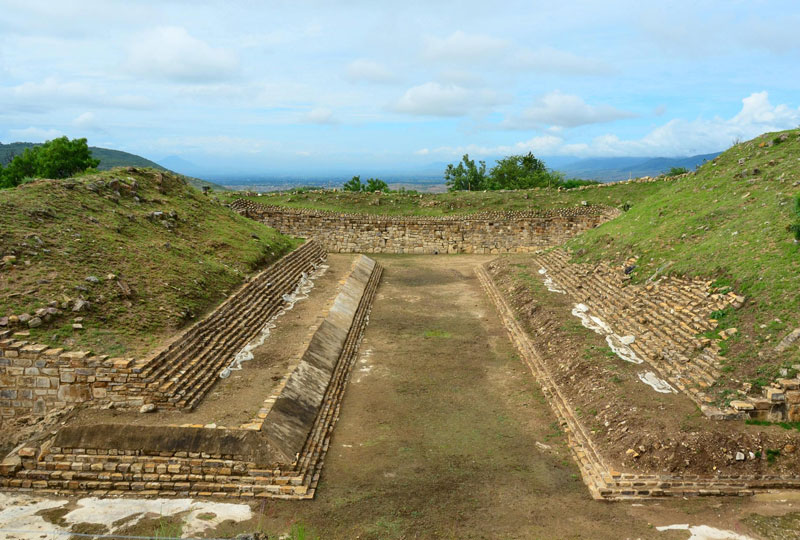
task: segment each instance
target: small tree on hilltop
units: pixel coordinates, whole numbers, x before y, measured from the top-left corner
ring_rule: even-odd
[[[23,153],[16,156],[3,171],[2,184],[3,187],[13,187],[19,185],[24,179],[36,176],[37,172],[37,156],[39,147],[25,149]]]
[[[359,176],[353,176],[351,179],[343,184],[343,190],[346,191],[356,192],[360,192],[364,190],[364,186],[361,181]]]
[[[388,191],[388,185],[383,181],[379,179],[375,178],[369,178],[364,189],[365,191],[369,192],[384,191]]]
[[[444,174],[445,181],[450,191],[458,191],[465,190],[470,191],[486,189],[486,165],[484,161],[479,161],[479,166],[476,165],[474,160],[470,160],[467,153],[462,158],[458,165],[448,164]]]
[[[91,168],[98,167],[100,159],[94,159],[88,146],[86,138],[75,139],[71,141],[65,136],[52,140],[37,148],[38,152],[37,159],[37,176],[49,178],[67,178]]]
[[[66,137],[61,137],[32,148],[27,148],[23,153],[16,156],[0,175],[0,187],[11,187],[16,186],[23,182],[26,178],[39,177],[58,179],[66,178],[95,167],[100,164],[100,160],[92,158],[91,152],[85,138],[70,140]]]
[[[559,178],[548,172],[544,162],[530,152],[526,155],[512,155],[497,161],[497,165],[490,170],[489,181],[492,189],[527,189],[535,187],[546,187],[559,184]]]

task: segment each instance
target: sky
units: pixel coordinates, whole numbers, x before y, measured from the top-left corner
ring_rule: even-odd
[[[327,171],[420,170],[459,159],[465,153],[481,158],[532,152],[541,157],[685,156],[724,150],[735,140],[800,126],[800,4],[795,0],[629,2],[625,1],[415,2],[333,1],[75,1],[0,0],[0,142],[40,142],[60,136],[86,137],[91,145],[128,151],[156,160],[177,155],[212,172],[310,173]]]

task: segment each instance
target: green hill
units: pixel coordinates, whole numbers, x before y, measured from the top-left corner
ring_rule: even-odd
[[[137,155],[122,151],[97,147],[90,147],[93,157],[100,160],[98,170],[109,170],[116,167],[124,167],[151,168],[165,172],[170,170],[152,161]],[[12,161],[13,157],[23,152],[27,148],[38,146],[34,143],[18,142],[6,144],[0,143],[0,164],[6,165]],[[223,186],[197,178],[184,176],[187,182],[197,188],[207,187],[217,190],[226,190]]]
[[[215,306],[250,274],[291,249],[298,242],[258,223],[239,216],[209,196],[189,187],[181,177],[152,169],[115,169],[67,180],[38,180],[0,192],[0,318],[36,313],[37,309],[50,307],[61,312],[43,316],[44,324],[31,330],[31,340],[74,349],[85,348],[111,355],[138,355],[180,327],[193,321]],[[78,316],[83,329],[74,330],[72,326]]]
[[[780,353],[774,351],[775,346],[789,331],[800,326],[800,249],[788,227],[799,219],[795,214],[796,197],[800,196],[800,129],[777,133],[769,133],[735,146],[701,167],[697,172],[661,185],[659,191],[633,205],[631,209],[618,218],[578,237],[569,243],[581,261],[604,261],[621,264],[629,257],[639,257],[632,279],[643,282],[659,270],[666,273],[707,278],[720,290],[730,289],[749,298],[742,309],[719,314],[721,329],[735,327],[739,331],[727,342],[726,367],[727,380],[721,381],[717,390],[721,394],[746,382],[763,385],[779,376],[782,368],[791,374],[800,362],[800,349],[794,347]]]

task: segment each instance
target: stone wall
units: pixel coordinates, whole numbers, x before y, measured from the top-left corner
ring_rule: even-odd
[[[516,212],[491,212],[452,217],[399,217],[382,215],[344,214],[264,205],[245,199],[238,199],[230,205],[238,213],[262,222],[284,233],[314,239],[330,252],[437,254],[456,253],[492,254],[536,251],[544,247],[559,245],[580,232],[597,226],[617,216],[620,212],[612,207],[582,206],[543,212],[536,211]]]
[[[0,331],[0,426],[4,419],[31,414],[42,415],[56,408],[91,400],[101,403],[114,402],[115,406],[139,406],[147,402],[170,408],[192,408],[208,391],[218,378],[219,373],[249,341],[259,333],[265,324],[285,303],[283,296],[290,292],[328,256],[318,243],[310,241],[274,263],[251,279],[207,317],[185,330],[164,347],[144,359],[102,357],[83,351],[68,351],[28,342],[28,332]]]
[[[325,320],[313,337],[303,358],[276,402],[274,410],[261,425],[245,429],[201,427],[108,425],[65,427],[44,443],[29,443],[15,449],[0,464],[0,488],[24,491],[39,490],[51,493],[91,493],[97,496],[130,494],[167,496],[268,497],[301,499],[313,497],[350,373],[357,357],[358,348],[381,275],[381,266],[363,256],[357,262]],[[330,341],[332,329],[338,339]]]
[[[574,302],[583,306],[583,313],[602,322],[612,335],[626,336],[630,344],[617,343],[615,348],[629,351],[638,362],[645,361],[671,384],[692,399],[706,416],[717,419],[733,419],[751,417],[759,420],[780,421],[800,421],[800,379],[779,379],[763,389],[761,397],[750,396],[744,388],[727,404],[715,404],[708,391],[721,376],[722,362],[720,342],[728,339],[738,331],[734,327],[721,331],[715,339],[700,336],[717,328],[717,321],[712,318],[712,313],[729,307],[740,308],[746,299],[734,293],[720,294],[712,292],[710,281],[667,277],[645,284],[630,285],[624,268],[612,268],[605,264],[594,265],[570,263],[567,251],[559,249],[535,256],[534,265],[541,268],[540,273],[549,288],[569,295]]]

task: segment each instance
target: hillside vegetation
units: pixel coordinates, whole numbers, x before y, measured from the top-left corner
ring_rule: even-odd
[[[719,290],[731,289],[749,298],[741,310],[717,313],[721,328],[737,328],[738,332],[725,343],[727,380],[719,382],[720,399],[741,381],[763,386],[782,373],[792,375],[800,361],[800,351],[796,346],[779,353],[773,348],[789,331],[800,326],[800,246],[795,241],[790,226],[797,221],[795,206],[800,190],[800,129],[778,133],[769,133],[747,142],[736,145],[692,174],[663,184],[659,192],[639,202],[619,218],[576,238],[569,243],[580,261],[604,261],[622,264],[630,257],[638,257],[633,275],[635,281],[647,280],[657,272],[708,278]]]
[[[29,329],[32,341],[117,355],[141,354],[176,329],[191,323],[218,303],[249,274],[281,256],[299,243],[257,222],[240,217],[215,200],[188,186],[181,177],[152,169],[127,168],[113,170],[66,180],[37,180],[0,193],[0,324],[14,324],[3,318],[39,314],[41,325]],[[26,322],[16,328],[28,330]]]
[[[92,156],[100,161],[97,169],[103,171],[119,167],[151,168],[165,172],[172,172],[166,168],[141,156],[122,151],[92,146],[90,148]],[[26,149],[34,147],[38,144],[25,142],[15,142],[7,144],[0,143],[0,165],[4,166],[10,163],[14,157],[23,153]],[[219,190],[226,190],[223,186],[202,179],[181,175],[177,175],[183,177],[187,182],[197,188],[207,187]]]
[[[585,201],[589,204],[603,204],[616,207],[626,207],[637,203],[660,191],[665,182],[659,181],[654,182],[618,184],[612,187],[601,186],[582,189],[559,190],[546,188],[534,188],[529,190],[476,192],[472,191],[459,191],[437,194],[397,191],[386,193],[310,190],[298,190],[287,192],[277,192],[253,196],[240,192],[229,192],[219,195],[228,202],[240,198],[245,198],[265,204],[339,212],[371,214],[439,216],[456,215],[465,215],[478,212],[494,211],[544,210],[576,206]]]

